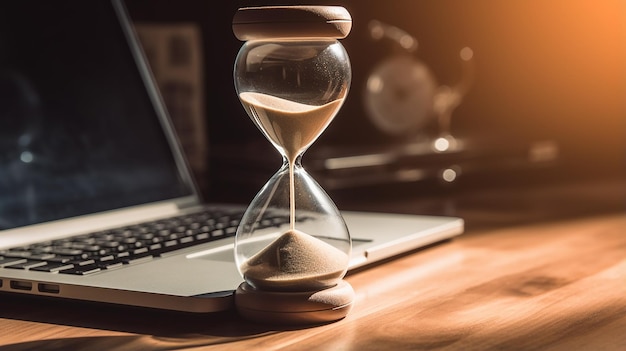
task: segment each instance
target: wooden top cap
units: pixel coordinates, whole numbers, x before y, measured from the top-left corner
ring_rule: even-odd
[[[277,38],[329,38],[342,39],[348,35],[352,26],[352,20],[348,11],[340,6],[264,6],[262,7],[246,7],[238,9],[233,18],[233,33],[241,41]]]

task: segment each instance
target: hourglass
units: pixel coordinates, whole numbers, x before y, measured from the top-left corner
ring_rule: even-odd
[[[343,318],[353,306],[354,290],[343,278],[348,267],[351,244],[349,232],[341,214],[327,194],[301,165],[302,155],[329,125],[341,107],[348,92],[351,79],[351,67],[346,51],[338,40],[347,36],[351,28],[351,15],[341,6],[276,6],[239,8],[233,19],[233,30],[237,38],[245,42],[237,55],[234,70],[235,87],[243,107],[254,123],[282,156],[283,164],[253,199],[243,216],[235,237],[235,261],[244,281],[235,292],[235,306],[243,316],[256,321],[294,324],[331,322]]]

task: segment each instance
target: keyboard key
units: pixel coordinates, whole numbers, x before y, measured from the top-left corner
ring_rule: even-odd
[[[48,260],[55,257],[55,255],[50,253],[37,253],[39,254],[34,254],[27,258],[37,260],[41,260],[43,261]]]
[[[151,255],[143,254],[145,255],[135,255],[127,257],[123,259],[121,259],[121,262],[125,264],[135,264],[149,261],[155,258]]]
[[[15,269],[22,269],[26,270],[40,266],[42,266],[46,264],[47,263],[43,261],[29,260],[25,260],[24,262],[16,263],[7,266],[4,268]]]
[[[2,254],[4,257],[21,258],[27,258],[33,255],[33,252],[29,251],[27,250],[29,249],[21,249],[17,250],[13,249],[7,251]]]
[[[95,264],[95,260],[91,259],[87,260],[78,260],[71,262],[76,266],[86,266]]]
[[[55,256],[45,260],[48,262],[55,263],[64,263],[62,264],[68,263],[74,259],[73,257],[63,256]]]
[[[99,261],[102,262],[107,261],[111,261],[115,260],[115,257],[112,255],[107,255],[99,257]]]
[[[123,262],[115,261],[99,261],[101,262],[97,262],[96,265],[97,266],[104,270],[109,270],[122,267],[123,266]]]
[[[37,271],[55,273],[61,270],[67,270],[72,268],[75,266],[72,264],[60,263],[50,262],[49,262],[45,264],[47,265],[38,266],[30,269],[30,270]]]
[[[183,245],[187,244],[192,243],[194,239],[192,238],[194,237],[184,237],[179,240],[180,244],[184,244]]]
[[[212,237],[221,237],[225,235],[225,231],[222,229],[218,229],[211,232]]]
[[[204,233],[197,234],[195,237],[197,241],[202,241],[210,239],[210,234],[206,232],[202,232]]]
[[[83,252],[80,250],[76,249],[72,249],[66,248],[68,249],[60,248],[56,248],[58,249],[54,249],[50,252],[56,255],[67,256],[78,256],[82,255]]]
[[[150,250],[146,247],[142,247],[137,249],[136,249],[132,251],[133,256],[134,255],[138,255],[147,253]]]
[[[90,265],[82,266],[75,266],[69,269],[61,270],[57,272],[64,274],[83,275],[87,275],[91,274],[96,273],[102,270],[103,269],[94,264]]]
[[[0,267],[7,267],[11,265],[23,263],[27,261],[27,260],[23,258],[7,257],[4,257],[0,258]]]

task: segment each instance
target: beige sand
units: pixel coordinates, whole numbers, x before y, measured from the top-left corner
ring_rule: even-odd
[[[345,274],[349,258],[347,254],[327,243],[310,235],[297,230],[289,230],[280,236],[262,250],[242,264],[241,269],[245,280],[258,289],[294,291],[296,290],[303,291],[328,287],[336,284]]]
[[[324,105],[319,106],[303,104],[269,95],[250,92],[240,93],[240,99],[248,113],[255,119],[269,139],[283,148],[289,161],[294,162],[296,156],[315,141],[332,120],[342,103],[343,99],[334,100]]]

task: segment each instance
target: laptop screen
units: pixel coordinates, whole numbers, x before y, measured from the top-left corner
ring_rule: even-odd
[[[152,101],[114,8],[108,0],[87,1],[79,0],[48,1],[44,0],[22,0],[0,2],[0,230],[191,195],[194,190],[188,175],[180,169],[162,125],[163,121]]]

